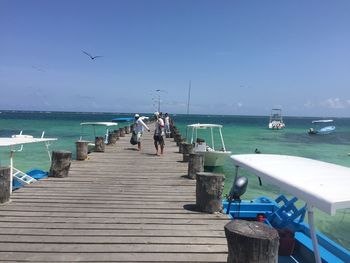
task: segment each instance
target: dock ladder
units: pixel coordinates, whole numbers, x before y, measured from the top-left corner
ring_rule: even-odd
[[[37,180],[25,173],[15,168],[13,168],[13,177],[21,183],[24,184],[28,185],[37,181]]]

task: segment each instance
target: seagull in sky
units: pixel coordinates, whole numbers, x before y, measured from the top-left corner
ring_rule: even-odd
[[[102,56],[93,56],[87,52],[86,52],[82,50],[83,53],[87,55],[93,60],[100,57],[104,57]]]

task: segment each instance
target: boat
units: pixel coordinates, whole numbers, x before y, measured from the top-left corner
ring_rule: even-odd
[[[327,262],[331,263],[338,262],[350,262],[350,252],[321,233],[315,230],[314,219],[314,207],[330,215],[335,215],[337,210],[350,208],[350,193],[348,189],[350,182],[350,168],[338,165],[296,156],[265,154],[242,154],[240,155],[232,155],[231,158],[236,168],[235,179],[228,198],[223,203],[224,211],[233,219],[257,220],[265,223],[278,230],[280,237],[279,262],[302,262],[306,263],[313,262]],[[248,181],[246,177],[238,175],[240,169],[250,172],[257,176],[259,180],[279,187],[283,191],[293,196],[289,198],[282,194],[275,199],[262,196],[252,200],[240,200],[247,188]],[[308,224],[303,221],[307,214]],[[301,199],[305,204],[300,206]]]
[[[98,136],[97,135],[96,131],[96,127],[103,127],[105,128],[104,141],[107,145],[108,141],[109,131],[110,128],[118,125],[118,123],[114,122],[83,122],[85,123],[80,123],[81,127],[81,133],[80,140],[83,140],[84,128],[84,127],[89,126],[93,128],[94,137]],[[94,143],[90,143],[90,146],[94,146]]]
[[[335,122],[331,119],[326,119],[328,120],[316,120],[312,121],[313,127],[308,130],[308,133],[311,135],[315,135],[317,134],[322,135],[329,134],[334,132],[336,128],[334,125],[330,125],[334,123]]]
[[[132,122],[134,121],[134,117],[119,117],[118,118],[114,118],[113,117],[112,122]]]
[[[202,124],[198,123],[196,124],[192,124],[187,126],[187,130],[191,130],[191,138],[189,142],[194,145],[193,152],[200,153],[204,155],[204,166],[211,167],[223,166],[225,160],[230,154],[231,156],[231,151],[227,151],[225,147],[224,141],[221,130],[223,126],[216,124]],[[210,145],[208,145],[204,139],[198,137],[198,130],[209,130],[210,140]],[[214,141],[215,136],[219,135],[221,143],[220,149],[216,148]],[[188,132],[185,133],[188,134]]]
[[[12,185],[12,189],[15,190],[22,187],[27,184],[28,184],[32,183],[27,180],[29,179],[30,181],[32,177],[35,180],[31,180],[34,182],[48,177],[49,175],[48,171],[45,171],[37,168],[29,170],[25,172],[19,171],[18,169],[14,168],[14,173]],[[23,181],[27,176],[27,179],[24,183]]]
[[[269,126],[268,124],[269,129],[277,129],[277,130],[285,128],[285,123],[283,122],[282,111],[281,109],[277,108],[273,109],[272,108],[269,120]]]
[[[13,135],[10,137],[0,137],[0,147],[10,147],[10,175],[11,179],[10,190],[10,194],[15,189],[22,187],[22,186],[31,184],[44,177],[44,173],[48,174],[47,172],[37,169],[32,170],[27,173],[21,171],[14,167],[13,162],[14,164],[14,156],[15,152],[21,152],[23,149],[23,145],[25,144],[40,143],[44,143],[47,149],[48,155],[51,161],[51,157],[50,153],[49,148],[51,142],[57,140],[57,138],[44,138],[45,131],[40,138],[33,137],[35,136],[22,134],[22,130],[19,134]],[[16,150],[15,147],[20,147]]]

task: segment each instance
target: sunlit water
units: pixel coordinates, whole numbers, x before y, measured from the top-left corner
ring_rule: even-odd
[[[332,134],[311,136],[306,133],[311,126],[311,121],[316,118],[285,117],[286,128],[282,130],[271,130],[267,129],[268,117],[243,116],[193,115],[178,115],[173,117],[175,124],[180,130],[182,134],[186,135],[186,125],[194,123],[211,123],[222,124],[226,148],[234,154],[247,153],[252,153],[257,149],[263,153],[283,154],[300,156],[329,162],[350,167],[350,118],[335,118],[336,132]],[[4,137],[19,133],[22,129],[24,134],[29,134],[41,137],[41,132],[45,130],[45,137],[55,137],[59,140],[51,144],[50,150],[68,150],[75,154],[75,147],[74,142],[80,138],[81,132],[80,122],[91,121],[108,121],[121,115],[109,113],[60,113],[54,112],[50,113],[26,112],[1,112],[0,117],[0,136]],[[328,236],[350,250],[350,210],[342,210],[332,217],[317,210],[316,219],[317,228]],[[33,168],[49,169],[50,163],[45,146],[41,144],[25,145],[23,152],[15,152],[15,167],[22,170],[27,170]],[[278,188],[264,184],[260,186],[256,177],[250,174],[246,174],[249,179],[248,191],[243,197],[249,199],[261,195],[273,197],[280,193]],[[228,158],[224,166],[214,171],[225,174],[225,193],[229,192],[234,174],[234,167]],[[9,165],[9,149],[2,147],[0,151],[0,165]],[[93,129],[84,129],[84,138],[92,140],[94,135]],[[96,129],[96,134],[103,135],[104,129]],[[215,136],[215,141],[219,143],[219,138]]]

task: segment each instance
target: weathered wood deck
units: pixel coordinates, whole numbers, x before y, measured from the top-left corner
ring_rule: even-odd
[[[181,163],[182,155],[177,153],[178,149],[172,139],[167,139],[164,156],[158,157],[154,155],[155,151],[153,144],[152,133],[145,133],[143,140],[143,148],[141,152],[135,151],[136,147],[129,145],[129,136],[120,139],[115,146],[106,146],[106,153],[92,153],[87,161],[73,161],[68,178],[50,178],[14,192],[11,203],[0,206],[0,262],[22,261],[37,262],[72,262],[76,261],[93,262],[227,262],[227,247],[223,227],[229,221],[224,215],[199,213],[192,210],[195,200],[195,181],[184,177],[187,173],[187,163]]]

